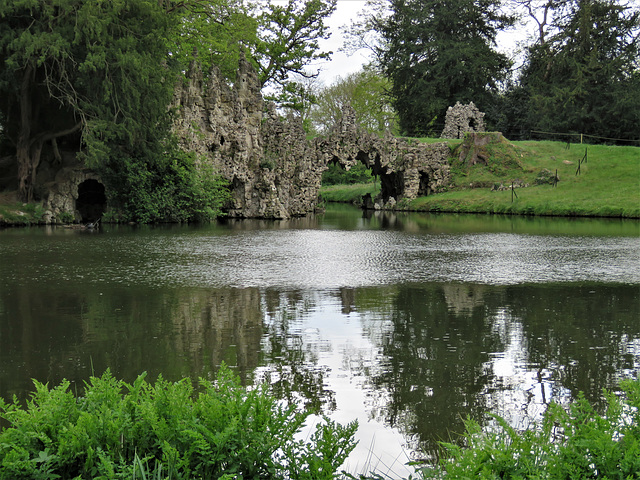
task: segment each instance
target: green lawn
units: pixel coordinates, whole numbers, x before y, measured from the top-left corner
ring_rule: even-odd
[[[360,204],[363,196],[369,193],[374,198],[380,190],[380,183],[379,181],[374,184],[373,182],[362,184],[340,185],[334,185],[322,187],[320,191],[321,198],[325,201],[329,202],[350,203],[355,203]]]
[[[573,144],[569,149],[565,143],[545,141],[526,141],[488,145],[490,157],[488,166],[477,164],[470,167],[455,157],[451,159],[453,181],[449,191],[401,203],[403,209],[425,211],[491,213],[575,216],[594,216],[640,218],[640,148],[628,146],[582,145]],[[329,189],[322,188],[321,193],[325,201],[351,201],[350,195],[360,195],[357,186],[334,186]],[[544,168],[559,176],[557,185],[536,185],[536,179]],[[513,197],[511,190],[491,191],[494,185],[510,186],[512,182],[530,185],[524,188],[516,188]],[[580,173],[576,174],[578,166],[587,151],[587,160],[580,165]]]

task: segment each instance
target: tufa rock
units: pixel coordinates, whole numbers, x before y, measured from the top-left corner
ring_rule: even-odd
[[[484,117],[484,113],[480,112],[473,102],[466,105],[459,104],[461,102],[456,102],[455,106],[448,108],[445,119],[445,126],[440,138],[457,139],[464,138],[466,133],[481,132],[485,132]]]
[[[433,193],[444,191],[451,182],[449,160],[450,150],[446,143],[427,144],[415,141],[394,137],[388,132],[381,138],[360,128],[357,124],[353,108],[346,106],[340,121],[334,127],[327,136],[315,138],[315,148],[325,163],[334,162],[339,164],[347,170],[359,163],[363,163],[367,168],[371,168],[373,175],[380,178],[381,192],[375,200],[367,199],[365,206],[372,206],[377,209],[392,209],[401,199],[412,199]]]
[[[397,201],[444,190],[450,182],[448,158],[450,152],[446,143],[426,144],[399,139],[388,134],[381,138],[362,130],[357,124],[354,109],[345,107],[340,121],[327,136],[308,141],[300,117],[292,115],[282,118],[272,104],[264,106],[258,78],[252,66],[246,60],[241,59],[236,82],[231,87],[221,78],[219,70],[214,66],[206,79],[196,62],[192,64],[185,81],[177,86],[172,106],[177,113],[173,131],[181,140],[182,148],[196,153],[230,182],[233,200],[228,212],[230,217],[285,218],[305,215],[317,209],[322,173],[330,162],[340,163],[346,170],[361,162],[380,177],[382,190],[379,198],[372,202],[384,208],[392,208]]]

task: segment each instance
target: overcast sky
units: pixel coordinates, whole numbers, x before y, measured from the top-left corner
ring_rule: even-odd
[[[344,38],[340,29],[343,26],[350,25],[352,19],[356,19],[358,13],[364,9],[366,2],[365,0],[338,0],[336,10],[330,18],[328,22],[332,32],[331,38],[321,43],[323,49],[334,51],[331,62],[324,62],[318,65],[322,69],[319,78],[326,86],[334,82],[337,77],[344,76],[357,71],[362,67],[362,65],[369,62],[368,51],[361,50],[351,55],[338,51],[342,46],[344,42]]]

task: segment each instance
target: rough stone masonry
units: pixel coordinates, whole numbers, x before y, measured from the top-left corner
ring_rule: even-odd
[[[197,153],[203,161],[210,162],[219,173],[230,182],[233,200],[229,212],[230,217],[259,218],[287,218],[306,215],[317,208],[322,173],[332,161],[349,169],[361,161],[381,180],[381,194],[373,201],[376,208],[393,208],[398,201],[441,191],[450,183],[449,158],[450,152],[446,143],[426,144],[393,137],[388,134],[382,138],[364,131],[358,126],[353,109],[346,107],[341,120],[327,136],[308,140],[299,117],[292,115],[282,118],[272,104],[265,107],[256,72],[246,60],[241,59],[235,83],[229,86],[214,66],[206,77],[197,63],[192,64],[184,82],[177,86],[172,107],[178,112],[174,130],[182,142],[182,148]]]

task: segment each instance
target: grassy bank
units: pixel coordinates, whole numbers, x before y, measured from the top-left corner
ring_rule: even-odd
[[[415,211],[482,213],[500,213],[534,215],[589,216],[640,218],[640,147],[592,145],[572,145],[568,149],[565,143],[527,141],[492,145],[487,149],[490,156],[487,165],[478,164],[469,166],[457,158],[452,158],[452,184],[449,191],[400,203],[399,208]],[[347,186],[335,186],[321,189],[321,195],[327,201],[354,201],[360,193],[356,185]],[[555,186],[549,183],[549,175],[555,176],[556,170],[559,180]],[[512,181],[517,187],[512,194],[511,187]],[[504,190],[493,190],[501,185]]]
[[[44,210],[40,204],[33,203],[27,204],[17,201],[15,193],[0,193],[0,226],[7,225],[28,225],[37,224],[42,221]]]
[[[327,202],[348,203],[353,203],[360,204],[363,196],[370,193],[373,199],[380,191],[380,182],[375,183],[371,182],[364,184],[340,185],[334,185],[322,187],[320,193],[322,199]]]

